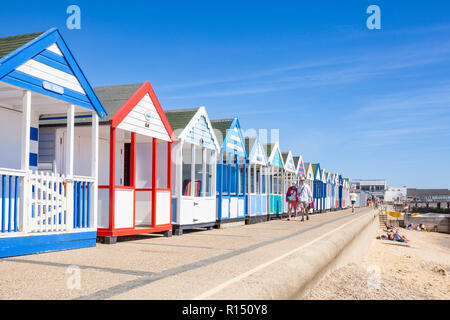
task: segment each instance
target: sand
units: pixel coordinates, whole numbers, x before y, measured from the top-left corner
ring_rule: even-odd
[[[400,233],[406,236],[411,241],[405,244],[396,242],[374,239],[365,258],[359,263],[350,264],[334,271],[322,279],[319,284],[307,293],[304,298],[309,299],[381,300],[414,299],[450,299],[450,235],[440,233],[411,231],[400,228]],[[380,234],[384,231],[380,230]]]

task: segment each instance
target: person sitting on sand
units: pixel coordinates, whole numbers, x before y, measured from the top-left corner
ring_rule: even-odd
[[[406,237],[401,235],[397,230],[394,234],[394,240],[398,242],[407,242],[409,241]]]

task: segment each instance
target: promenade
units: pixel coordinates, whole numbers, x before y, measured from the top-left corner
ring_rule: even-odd
[[[374,215],[373,209],[365,208],[352,213],[350,209],[313,215],[308,222],[275,220],[269,222],[224,229],[203,230],[187,232],[182,236],[165,237],[153,234],[126,238],[113,245],[97,243],[97,247],[0,259],[0,299],[223,299],[249,299],[286,298],[282,284],[286,280],[293,286],[307,281],[301,277],[320,265],[316,262],[303,257],[316,254],[316,249],[328,239],[339,236],[347,229]],[[324,253],[324,260],[333,258]],[[335,250],[332,242],[328,252]]]

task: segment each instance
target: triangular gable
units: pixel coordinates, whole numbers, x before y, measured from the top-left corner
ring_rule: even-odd
[[[130,98],[110,119],[112,126],[147,136],[154,137],[164,141],[176,142],[176,137],[156,96],[150,83],[147,80]]]
[[[290,171],[294,173],[296,172],[296,169],[293,158],[291,150],[290,152],[289,150],[288,155],[286,158],[286,161],[284,161],[284,169],[288,171]]]
[[[342,186],[343,182],[342,177],[343,176],[339,175],[339,186]]]
[[[271,152],[271,154],[269,158],[269,161],[270,165],[279,167],[280,168],[284,168],[284,165],[282,157],[280,148],[278,143],[275,143],[275,145]]]
[[[327,178],[326,174],[325,169],[322,169],[321,172],[321,180],[324,184],[325,183],[327,182]]]
[[[256,138],[256,140],[253,145],[249,155],[249,162],[252,164],[258,164],[266,166],[268,165],[268,162],[266,153],[258,138]]]
[[[230,127],[227,131],[227,133],[222,145],[222,152],[228,152],[240,156],[244,157],[246,159],[248,158],[248,154],[246,149],[244,137],[243,137],[239,122],[237,118],[235,118],[232,123]]]
[[[321,178],[321,171],[320,164],[318,163],[316,164],[311,165],[313,166],[314,174],[314,180],[319,180],[319,181],[323,180]]]
[[[183,130],[179,136],[179,139],[183,139],[190,143],[191,143],[211,149],[220,150],[220,146],[211,124],[208,116],[204,107],[200,107],[196,113],[192,118],[188,124]]]
[[[306,179],[310,180],[314,180],[314,174],[313,170],[312,165],[313,164],[309,163],[306,168]]]
[[[303,164],[302,156],[300,156],[298,161],[297,164],[296,171],[298,176],[302,176],[305,177],[306,175],[306,171],[304,163]]]
[[[95,93],[79,66],[67,45],[57,29],[53,28],[39,36],[0,59],[0,81],[76,105],[96,111],[101,118],[104,118],[107,114],[101,103]]]

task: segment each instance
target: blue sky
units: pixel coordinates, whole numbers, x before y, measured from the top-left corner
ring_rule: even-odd
[[[128,0],[125,5],[98,1],[41,1],[24,5],[20,2],[3,4],[0,12],[1,36],[46,30],[53,26],[59,28],[91,83],[95,86],[151,81],[164,109],[205,105],[211,119],[238,116],[243,128],[280,129],[280,143],[283,151],[292,150],[295,155],[302,154],[305,161],[320,162],[323,168],[353,178],[386,178],[389,185],[425,188],[450,188],[450,2],[442,1],[297,1],[290,2],[190,1],[140,2]],[[66,7],[76,3],[81,9],[81,30],[67,30],[66,25]],[[381,30],[366,29],[366,9],[371,3],[381,7]]]

